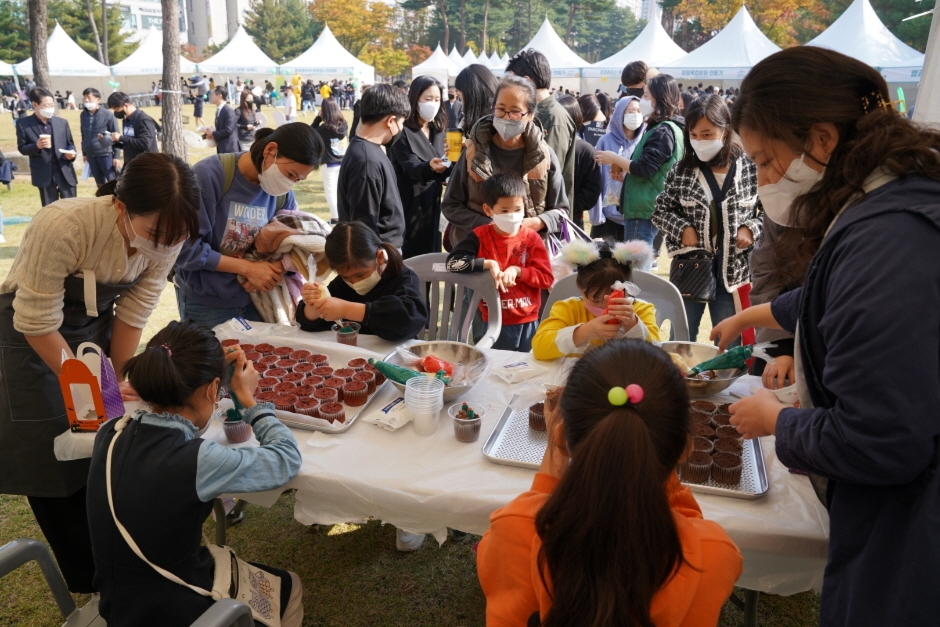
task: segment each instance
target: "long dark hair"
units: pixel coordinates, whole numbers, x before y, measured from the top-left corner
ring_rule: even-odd
[[[916,173],[940,182],[940,131],[912,123],[892,110],[887,84],[878,71],[860,61],[831,50],[810,46],[799,46],[776,53],[758,63],[743,81],[733,109],[732,126],[737,133],[743,128],[764,138],[782,142],[798,155],[807,151],[812,124],[831,123],[838,129],[839,141],[827,164],[821,180],[811,191],[797,198],[791,210],[791,225],[775,244],[774,282],[783,285],[803,282],[810,260],[818,249],[829,225],[842,207],[855,195],[862,192],[865,179],[879,167],[900,178]],[[815,85],[812,90],[804,89],[807,84]]]
[[[199,214],[201,207],[201,195],[195,174],[188,164],[180,158],[166,153],[143,153],[127,164],[118,178],[99,187],[95,196],[112,195],[123,203],[130,216],[146,216],[158,214],[153,230],[160,235],[153,244],[175,245],[182,237],[195,241],[199,233]]]
[[[602,92],[595,95],[602,112],[606,118],[609,125],[614,109],[614,104],[611,98],[605,93]]]
[[[462,70],[458,75],[454,84],[455,88],[461,93],[464,119],[461,129],[466,137],[479,119],[492,113],[498,81],[494,74],[485,66],[478,64],[471,64]],[[457,122],[451,121],[451,125]]]
[[[686,448],[690,435],[687,388],[681,374],[664,351],[646,342],[635,340],[613,340],[590,350],[573,366],[559,401],[559,410],[564,423],[565,442],[572,461],[555,490],[536,516],[536,530],[543,543],[538,560],[543,583],[550,580],[554,599],[542,625],[546,627],[633,625],[652,627],[650,608],[653,597],[684,561],[681,543],[664,487]],[[607,400],[610,388],[638,384],[646,393],[639,405],[614,406]]]
[[[379,248],[385,250],[387,257],[387,266],[381,276],[393,276],[401,273],[404,267],[403,259],[397,248],[389,243],[383,243],[375,232],[363,223],[358,221],[338,223],[327,237],[324,252],[332,268],[341,269],[352,267],[365,267],[375,262]]]
[[[425,91],[434,86],[438,87],[441,97],[440,106],[434,120],[429,121],[429,126],[438,132],[446,129],[449,123],[444,105],[446,93],[446,88],[435,78],[428,76],[419,76],[414,79],[410,86],[408,96],[411,111],[404,124],[414,130],[421,130],[422,122],[418,110],[419,99]]]
[[[574,96],[566,95],[558,99],[558,103],[563,106],[574,123],[576,129],[580,129],[584,121],[584,115],[578,100]]]
[[[338,105],[333,97],[328,97],[322,101],[320,113],[324,126],[336,133],[345,135],[347,130],[347,123]]]
[[[583,122],[592,122],[601,110],[598,100],[593,94],[586,94],[579,97],[578,100],[583,116]]]
[[[647,80],[646,84],[651,96],[655,99],[656,103],[654,110],[650,117],[650,126],[658,122],[662,122],[675,117],[679,114],[681,105],[680,93],[676,82],[672,76],[667,74],[660,74]]]
[[[177,408],[186,406],[194,391],[217,378],[225,385],[228,373],[222,347],[218,339],[211,330],[190,320],[180,322],[174,320],[154,335],[143,352],[127,361],[122,370],[142,400],[160,408]]]
[[[239,108],[244,116],[247,118],[254,116],[253,111],[253,103],[249,103],[246,98],[254,98],[253,94],[248,90],[246,89],[241,92]]]
[[[255,138],[250,149],[251,160],[258,172],[263,170],[265,147],[272,142],[276,143],[278,155],[304,165],[318,167],[325,151],[325,146],[321,137],[312,127],[303,123],[295,122],[282,125],[276,129],[264,128],[258,129],[255,133]]]
[[[724,131],[724,144],[720,152],[710,161],[708,165],[721,168],[728,166],[731,162],[739,157],[743,152],[738,136],[731,128],[731,113],[723,98],[716,94],[700,96],[690,104],[685,113],[685,121],[684,136],[685,150],[678,167],[682,169],[692,169],[700,167],[701,163],[692,147],[690,135],[691,131],[700,120],[705,119],[714,126]]]

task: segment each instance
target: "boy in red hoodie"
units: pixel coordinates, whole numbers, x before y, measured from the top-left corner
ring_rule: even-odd
[[[531,349],[531,341],[537,329],[541,300],[541,290],[551,288],[554,279],[548,254],[540,237],[535,231],[521,226],[525,215],[524,199],[528,192],[524,180],[516,173],[503,171],[495,173],[483,183],[484,211],[494,221],[490,224],[476,228],[456,246],[447,259],[447,270],[454,272],[478,272],[489,271],[501,293],[502,329],[493,348],[526,352]],[[487,305],[481,302],[480,306],[485,332],[488,315]]]

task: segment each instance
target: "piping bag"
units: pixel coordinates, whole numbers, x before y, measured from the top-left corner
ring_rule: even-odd
[[[234,392],[230,390],[230,396],[234,406],[234,408],[230,408],[226,410],[225,422],[234,422],[242,419],[240,412],[245,409]],[[234,360],[229,367],[230,382],[233,376],[234,376],[237,364]],[[234,351],[234,346],[227,351],[230,353]]]
[[[772,356],[766,353],[766,349],[776,347],[771,341],[752,345],[734,347],[715,357],[698,364],[689,370],[688,377],[704,371],[711,370],[734,369],[744,367],[746,363],[752,356],[760,358],[771,364],[774,360]]]
[[[316,262],[313,255],[308,255],[307,264],[308,280],[318,286],[322,298],[329,298],[331,295],[326,285],[316,282]],[[352,331],[352,327],[341,319],[333,321],[340,329],[340,333],[347,333]]]
[[[603,313],[605,315],[609,315],[610,301],[615,298],[625,298],[628,294],[632,299],[639,295],[641,290],[638,286],[631,282],[625,282],[617,281],[612,286],[612,291],[607,300],[607,305]],[[612,325],[621,324],[618,319],[607,320],[605,324]]]

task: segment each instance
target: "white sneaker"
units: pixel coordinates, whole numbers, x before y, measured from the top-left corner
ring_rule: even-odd
[[[396,529],[396,547],[398,551],[405,552],[412,552],[418,550],[422,545],[425,540],[425,534],[418,534],[410,533],[401,529]]]

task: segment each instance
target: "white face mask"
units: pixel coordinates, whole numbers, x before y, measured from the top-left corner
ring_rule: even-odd
[[[157,243],[157,244],[138,235],[134,229],[133,225],[126,212],[124,215],[129,242],[129,246],[136,249],[139,253],[148,259],[155,262],[162,262],[177,256],[182,246],[182,242],[172,247]]]
[[[640,113],[645,117],[651,115],[654,111],[654,107],[651,101],[645,98],[641,98],[639,101],[640,109]]]
[[[818,172],[804,163],[806,153],[803,153],[799,159],[794,159],[790,164],[785,174],[777,183],[759,186],[757,192],[762,205],[769,218],[778,224],[785,226],[789,225],[791,209],[796,198],[808,192],[822,179],[824,172]]]
[[[344,280],[344,282],[361,296],[362,296],[368,293],[380,282],[381,278],[378,268],[368,277],[355,283],[351,283]]]
[[[515,211],[510,213],[494,214],[492,219],[496,227],[501,231],[510,235],[515,235],[520,230],[522,222],[524,218],[524,211]]]
[[[633,131],[639,128],[643,123],[644,115],[640,112],[632,113],[628,112],[623,115],[623,124],[626,129]]]
[[[48,108],[43,108],[39,109],[39,112],[42,117],[47,119],[53,117],[55,114],[56,110],[53,106]]]
[[[440,102],[418,102],[418,113],[422,120],[429,122],[434,120],[440,108]]]
[[[95,102],[84,102],[84,107],[89,111],[93,111],[97,109],[99,105]]]
[[[501,118],[493,117],[493,126],[504,141],[507,141],[520,135],[525,131],[527,121],[523,120],[515,121]]]
[[[276,152],[271,166],[259,174],[259,182],[263,190],[268,194],[272,196],[281,196],[287,194],[294,186],[297,183],[282,173],[276,162],[277,152]]]
[[[704,163],[710,162],[722,149],[725,143],[720,139],[712,140],[690,140],[691,145],[698,159]]]

